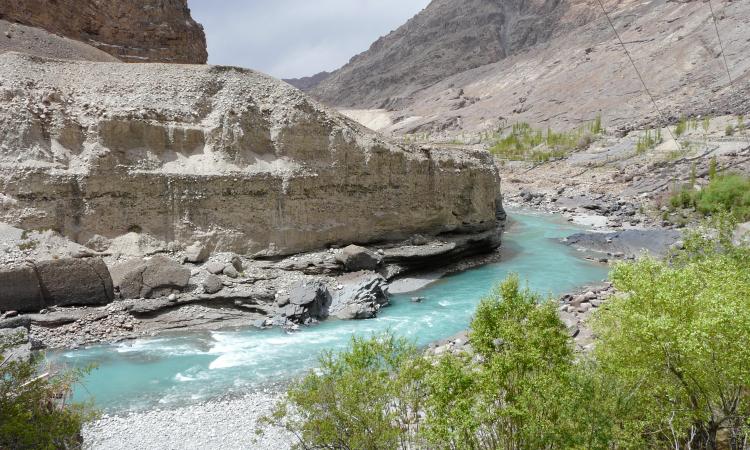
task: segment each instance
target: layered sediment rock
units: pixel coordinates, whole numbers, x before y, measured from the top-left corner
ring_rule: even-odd
[[[336,244],[362,243],[406,238],[414,234],[479,233],[495,229],[499,200],[497,171],[487,153],[396,146],[313,101],[282,82],[248,70],[203,66],[54,61],[13,53],[0,54],[0,220],[25,228],[51,228],[82,244],[95,237],[112,239],[133,231],[184,244],[199,241],[211,249],[270,255],[289,254]]]
[[[207,59],[206,39],[202,26],[192,19],[186,0],[151,0],[109,1],[87,0],[0,0],[0,19],[43,29],[53,33],[81,41],[127,62],[205,63]]]

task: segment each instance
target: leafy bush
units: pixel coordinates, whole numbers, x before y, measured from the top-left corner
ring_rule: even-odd
[[[750,178],[735,174],[728,174],[730,175],[717,176],[697,195],[696,206],[698,211],[704,215],[712,215],[721,211],[729,211],[737,218],[741,220],[750,220]]]
[[[635,416],[618,419],[638,423],[647,448],[697,448],[716,449],[721,438],[726,448],[746,448],[750,415],[750,326],[750,274],[747,270],[750,254],[747,248],[717,247],[717,242],[696,235],[686,241],[687,253],[669,263],[649,259],[617,266],[611,275],[616,287],[623,294],[608,303],[594,325],[599,340],[594,355],[603,376],[617,381],[622,390],[632,392],[631,402],[638,405],[632,412]]]
[[[3,355],[9,353],[13,342],[6,340],[0,343],[0,448],[15,449],[54,449],[77,448],[81,444],[80,431],[83,422],[93,417],[93,411],[84,405],[78,404],[66,404],[65,400],[70,392],[70,387],[82,376],[83,372],[70,372],[53,375],[39,373],[41,355],[34,356],[30,360],[15,358],[4,359]]]
[[[299,438],[304,448],[327,448],[374,449],[403,448],[409,440],[409,431],[417,422],[416,412],[421,410],[420,380],[424,371],[423,362],[415,346],[408,341],[387,334],[373,339],[352,338],[350,350],[338,354],[327,352],[321,359],[320,369],[309,374],[289,389],[287,402],[276,413],[277,418],[288,417],[287,425]]]

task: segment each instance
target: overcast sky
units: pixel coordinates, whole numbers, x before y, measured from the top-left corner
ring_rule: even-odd
[[[397,28],[425,7],[431,0],[188,0],[193,17],[204,26],[208,41],[209,63],[240,66],[255,69],[280,78],[293,78],[312,75],[324,70],[333,70],[343,65],[353,56],[365,50],[379,37]]]

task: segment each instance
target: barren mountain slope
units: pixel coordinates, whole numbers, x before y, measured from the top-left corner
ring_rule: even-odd
[[[571,128],[600,114],[607,126],[627,128],[662,122],[631,64],[605,18],[601,17],[571,33],[497,63],[458,74],[416,94],[408,107],[391,115],[397,123],[391,128],[400,133],[413,131],[468,130],[494,129],[499,126],[522,121],[559,128]],[[695,1],[683,3],[655,0],[637,5],[620,7],[613,12],[614,23],[644,80],[668,122],[673,122],[681,115],[742,113],[750,110],[750,33],[750,1],[713,1],[725,52],[723,56],[707,3]],[[730,85],[723,57],[728,62],[734,83]]]
[[[347,114],[372,128],[398,134],[420,132],[453,134],[493,129],[524,120],[535,125],[571,128],[602,113],[606,125],[627,128],[659,119],[627,56],[595,0],[566,0],[519,7],[514,0],[466,0],[446,2],[435,1],[423,12],[325,80],[312,92],[325,102],[347,110]],[[681,114],[709,114],[740,113],[749,109],[750,67],[750,1],[712,0],[726,53],[722,54],[708,4],[702,1],[679,1],[653,0],[643,2],[610,0],[603,3],[668,122]],[[725,56],[735,83],[731,88],[724,64]]]
[[[354,57],[349,63],[326,78],[312,91],[314,95],[329,104],[340,106],[377,108],[402,104],[401,99],[451,75],[503,59],[537,43],[544,42],[566,23],[561,18],[567,10],[565,3],[559,0],[434,0],[430,5],[400,28],[375,42],[368,51]]]
[[[206,41],[203,28],[192,19],[186,0],[140,0],[118,1],[80,0],[0,0],[0,19],[43,29],[49,32],[85,42],[126,62],[206,63],[207,58]]]
[[[136,230],[166,241],[190,242],[199,240],[218,250],[288,254],[336,243],[366,242],[405,238],[415,233],[478,232],[495,229],[499,205],[497,171],[488,154],[411,148],[389,144],[374,133],[315,102],[287,84],[249,70],[195,65],[100,63],[50,60],[9,52],[0,57],[0,220],[26,229],[52,228],[83,244],[96,234],[111,238]]]

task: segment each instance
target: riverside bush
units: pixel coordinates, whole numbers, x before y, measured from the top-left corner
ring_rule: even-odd
[[[699,191],[692,188],[684,188],[672,194],[670,201],[671,206],[675,208],[694,208],[701,214],[705,216],[711,216],[723,211],[728,211],[739,220],[750,220],[750,178],[735,174],[721,175],[715,174],[708,185]]]
[[[750,414],[750,323],[750,251],[745,247],[732,247],[731,242],[731,226],[720,226],[718,239],[711,239],[695,234],[686,241],[686,252],[674,258],[671,263],[647,259],[634,263],[616,266],[611,276],[617,289],[626,294],[618,297],[608,303],[595,322],[595,329],[599,340],[593,355],[605,377],[617,380],[623,390],[632,392],[631,401],[639,406],[631,411],[635,416],[619,419],[640,422],[640,433],[649,448],[706,449],[726,448],[747,449]]]
[[[611,275],[619,294],[598,310],[593,321],[598,343],[589,355],[575,355],[567,332],[557,313],[556,304],[520,286],[518,277],[511,276],[479,304],[469,332],[472,350],[458,354],[433,355],[421,353],[412,345],[389,334],[368,340],[354,338],[350,350],[324,356],[319,370],[312,372],[289,390],[289,400],[279,413],[300,439],[300,448],[371,449],[644,449],[746,449],[750,432],[750,282],[750,249],[731,246],[731,226],[723,225],[718,232],[688,235],[684,250],[666,262],[648,259],[617,265]]]
[[[29,360],[12,358],[3,360],[3,354],[10,353],[13,342],[7,340],[0,342],[0,449],[60,449],[77,448],[81,445],[80,431],[83,422],[94,417],[93,410],[82,404],[66,404],[65,400],[70,392],[70,388],[84,373],[79,371],[62,373],[50,376],[40,374],[39,369],[41,356],[34,356]]]

